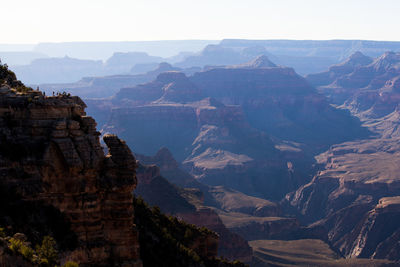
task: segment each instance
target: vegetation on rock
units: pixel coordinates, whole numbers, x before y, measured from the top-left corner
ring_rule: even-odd
[[[198,251],[194,247],[195,243],[202,239],[206,239],[210,236],[215,239],[216,234],[204,227],[199,228],[194,225],[185,223],[175,217],[163,215],[158,207],[150,207],[140,198],[134,198],[135,222],[139,231],[140,253],[144,267],[149,266],[217,266],[245,266],[242,262],[229,262],[225,260],[217,258],[209,258],[200,256]]]
[[[9,69],[7,64],[2,64],[0,59],[0,85],[2,84],[6,84],[13,88],[14,88],[19,92],[25,93],[33,90],[33,89],[24,85],[21,81],[17,80],[15,73]]]
[[[53,237],[49,236],[45,236],[42,241],[40,246],[37,244],[35,249],[33,249],[31,243],[27,239],[25,235],[21,233],[17,233],[12,236],[14,237],[6,236],[4,228],[0,228],[1,232],[1,236],[0,239],[2,246],[6,247],[6,252],[12,255],[21,256],[26,262],[31,264],[35,266],[48,267],[53,267],[58,266],[60,257],[59,252],[57,248],[57,244]],[[69,261],[62,267],[77,267],[79,266],[76,262]]]

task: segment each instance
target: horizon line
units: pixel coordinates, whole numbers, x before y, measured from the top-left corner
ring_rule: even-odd
[[[69,44],[78,43],[135,43],[158,42],[164,42],[195,41],[208,41],[217,42],[217,41],[221,42],[225,40],[232,40],[236,41],[240,40],[247,41],[314,41],[318,42],[335,41],[356,41],[379,42],[400,42],[400,40],[390,40],[384,39],[386,40],[370,39],[356,39],[358,38],[352,39],[339,38],[329,39],[309,39],[273,38],[264,39],[252,38],[224,38],[222,39],[164,39],[142,40],[133,40],[107,41],[103,41],[99,40],[95,41],[43,41],[32,43],[0,43],[0,45],[21,45],[19,46],[28,45],[51,44],[62,44],[71,43]]]

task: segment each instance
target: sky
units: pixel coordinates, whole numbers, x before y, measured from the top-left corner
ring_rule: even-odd
[[[0,44],[30,44],[42,42],[101,41],[178,40],[196,39],[217,40],[228,38],[259,39],[312,39],[317,40],[340,39],[359,39],[400,41],[399,20],[400,0],[245,0],[100,0],[6,0],[1,3],[0,23],[7,26],[1,26]]]

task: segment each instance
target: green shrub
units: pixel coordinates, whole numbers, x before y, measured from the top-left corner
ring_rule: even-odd
[[[9,239],[9,246],[10,250],[17,254],[18,254],[22,255],[25,259],[31,262],[33,262],[35,254],[34,250],[26,243],[23,240],[19,239],[13,237]]]
[[[33,262],[33,261],[35,254],[34,250],[31,247],[23,245],[24,246],[21,246],[20,250],[20,254],[27,260],[31,262]]]
[[[15,253],[19,253],[21,248],[23,244],[23,242],[21,240],[13,238],[10,238],[9,241],[9,248]]]
[[[3,84],[7,84],[13,88],[14,88],[19,92],[26,93],[33,90],[33,89],[24,85],[21,81],[17,80],[15,73],[10,70],[9,69],[7,64],[2,64],[0,59],[0,85]]]

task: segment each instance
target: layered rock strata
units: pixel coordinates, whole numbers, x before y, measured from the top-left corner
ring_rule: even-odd
[[[299,217],[305,223],[310,223],[309,230],[321,238],[328,241],[345,256],[351,258],[372,258],[398,260],[396,249],[399,238],[398,234],[400,216],[399,203],[400,185],[398,171],[398,162],[400,158],[398,139],[375,139],[346,143],[334,146],[328,151],[318,156],[318,162],[323,166],[311,182],[301,187],[296,191],[286,196],[287,203],[296,208],[299,213]]]
[[[71,223],[71,228],[77,236],[79,244],[77,249],[66,252],[62,261],[73,260],[84,266],[141,266],[137,236],[133,222],[134,212],[132,204],[132,192],[136,186],[136,161],[126,143],[113,135],[103,136],[109,152],[105,157],[100,143],[95,121],[84,112],[85,104],[77,97],[70,97],[66,95],[47,97],[38,91],[18,92],[4,84],[0,90],[0,173],[2,186],[14,191],[27,201],[35,201],[40,200],[59,209]]]

